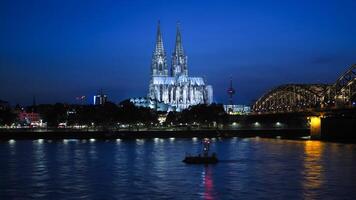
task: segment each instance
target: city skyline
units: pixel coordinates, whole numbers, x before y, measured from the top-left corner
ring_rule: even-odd
[[[160,20],[167,53],[167,63],[171,62],[170,54],[174,48],[175,24],[180,21],[184,39],[185,50],[189,56],[189,69],[192,76],[201,75],[207,78],[214,89],[214,102],[228,103],[227,91],[231,75],[236,92],[234,103],[249,104],[269,89],[284,83],[333,83],[339,74],[356,61],[356,27],[356,17],[351,13],[356,3],[351,1],[338,2],[334,1],[318,1],[299,3],[295,2],[263,3],[247,3],[228,1],[222,3],[199,1],[193,2],[169,3],[162,1],[135,1],[105,2],[99,5],[89,2],[85,4],[65,2],[9,2],[1,2],[1,26],[3,30],[0,34],[0,86],[1,99],[14,104],[31,104],[35,95],[38,103],[50,103],[61,102],[76,103],[75,97],[84,95],[91,96],[102,88],[111,101],[117,102],[132,97],[142,97],[147,95],[152,51],[155,45],[156,23]]]
[[[141,199],[356,199],[356,176],[353,172],[356,166],[356,37],[356,0],[275,0],[271,1],[213,0],[74,0],[0,0],[0,199]]]

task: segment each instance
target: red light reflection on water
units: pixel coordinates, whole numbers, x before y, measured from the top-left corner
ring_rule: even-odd
[[[214,199],[213,192],[213,186],[214,188],[213,181],[211,171],[211,167],[207,166],[204,169],[203,173],[202,173],[204,189],[204,199],[207,200],[212,200]]]

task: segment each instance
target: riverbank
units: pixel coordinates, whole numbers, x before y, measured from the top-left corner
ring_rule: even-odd
[[[37,131],[0,131],[0,140],[8,140],[12,139],[23,140],[27,139],[31,140],[36,139],[49,139],[53,140],[60,139],[97,139],[101,140],[122,139],[130,139],[153,138],[191,138],[196,137],[200,138],[207,137],[211,138],[218,137],[263,137],[270,138],[293,139],[298,139],[309,136],[309,129],[257,129],[253,130],[181,130],[161,131],[157,130],[153,131],[63,131],[59,130],[51,131],[42,130],[41,132]]]

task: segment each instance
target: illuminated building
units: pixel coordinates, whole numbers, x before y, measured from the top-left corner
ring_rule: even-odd
[[[167,114],[159,114],[158,119],[159,123],[162,123],[166,122],[167,116]]]
[[[226,113],[232,115],[236,115],[247,114],[251,112],[251,107],[246,105],[224,105],[224,109]]]
[[[102,93],[99,94],[94,96],[93,99],[93,104],[96,105],[102,105],[106,103],[107,101],[107,95],[106,95]]]
[[[47,124],[45,122],[44,124],[41,118],[40,120],[40,116],[39,113],[34,112],[30,112],[22,111],[18,113],[18,117],[19,121],[27,125],[28,125],[33,128],[38,127],[46,127]]]
[[[130,101],[132,103],[137,107],[147,107],[153,109],[157,111],[173,111],[174,108],[171,106],[162,102],[158,102],[151,99],[145,98],[131,98]]]
[[[187,57],[184,53],[181,34],[178,25],[177,29],[175,47],[172,57],[171,67],[170,72],[168,69],[166,55],[163,44],[162,36],[160,30],[160,24],[158,24],[156,45],[153,54],[151,66],[151,78],[149,86],[148,98],[156,102],[161,102],[173,108],[177,111],[180,111],[187,108],[192,105],[203,104],[211,104],[213,100],[213,89],[211,85],[206,85],[205,80],[201,77],[189,77],[188,72]]]
[[[18,117],[20,121],[25,121],[30,122],[28,123],[40,121],[40,117],[38,113],[32,112],[27,112],[23,111],[19,113],[18,116]]]

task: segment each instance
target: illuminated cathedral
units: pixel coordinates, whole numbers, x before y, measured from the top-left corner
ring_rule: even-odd
[[[206,85],[205,80],[201,77],[189,77],[188,72],[187,56],[184,53],[179,25],[177,25],[175,48],[172,55],[170,71],[168,68],[166,54],[163,43],[162,35],[160,29],[160,24],[158,23],[156,42],[151,65],[151,78],[149,86],[148,98],[156,102],[160,102],[166,104],[175,110],[180,111],[187,108],[192,105],[203,104],[211,104],[213,100],[213,89],[211,85]]]

